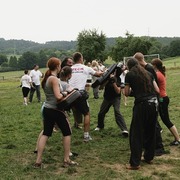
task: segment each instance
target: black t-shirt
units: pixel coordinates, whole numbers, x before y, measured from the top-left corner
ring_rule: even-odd
[[[104,94],[104,98],[107,100],[112,100],[116,97],[120,97],[121,93],[119,94],[118,95],[114,89],[113,85],[109,80],[105,87]],[[120,87],[121,81],[120,77],[116,78],[115,77],[116,84],[119,88]]]
[[[145,92],[144,85],[141,83],[140,82],[138,77],[135,73],[135,72],[130,71],[126,74],[125,78],[125,82],[126,86],[128,84],[131,88],[133,92],[133,96],[135,97],[135,101],[140,101],[152,96],[155,96],[156,95],[155,91],[149,92]],[[154,78],[152,74],[148,72],[148,73],[151,77],[152,86],[153,86],[153,82]]]
[[[157,83],[158,83],[157,78],[156,72],[155,71],[152,65],[148,64],[146,64],[145,67],[146,70],[152,74],[156,82]]]

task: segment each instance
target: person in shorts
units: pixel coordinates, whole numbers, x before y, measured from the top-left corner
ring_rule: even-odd
[[[77,89],[81,92],[82,96],[79,100],[74,106],[75,109],[83,114],[84,118],[84,141],[87,142],[92,139],[89,133],[90,129],[90,118],[89,105],[87,100],[88,98],[88,94],[85,88],[88,76],[89,76],[90,73],[93,76],[100,76],[104,73],[94,71],[92,68],[85,65],[82,63],[84,62],[82,54],[80,52],[76,52],[73,56],[74,65],[72,67],[71,65],[72,71],[72,76],[69,81],[69,83],[73,88]]]

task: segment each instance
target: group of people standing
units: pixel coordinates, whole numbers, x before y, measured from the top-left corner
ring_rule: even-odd
[[[158,122],[158,115],[159,113],[162,120],[174,137],[174,141],[169,145],[180,145],[180,138],[177,130],[175,126],[170,120],[168,111],[169,99],[166,92],[166,83],[165,68],[161,60],[157,58],[152,60],[151,65],[146,62],[142,53],[138,52],[132,57],[128,59],[126,65],[127,69],[123,83],[120,76],[122,72],[117,69],[110,76],[104,87],[103,101],[102,101],[98,115],[98,121],[95,131],[103,130],[105,115],[113,105],[115,120],[121,131],[123,136],[128,137],[129,135],[130,148],[131,152],[129,164],[126,169],[135,170],[140,168],[141,157],[143,152],[144,161],[150,165],[155,155],[161,155],[165,153],[161,135],[161,128]],[[78,163],[71,160],[70,158],[71,150],[70,152],[71,136],[72,133],[68,117],[65,110],[61,110],[57,109],[57,102],[63,100],[63,98],[67,96],[69,89],[77,89],[81,92],[82,96],[78,102],[73,104],[72,110],[74,118],[74,124],[77,128],[82,121],[84,125],[83,129],[84,134],[83,139],[85,143],[93,139],[90,135],[90,111],[88,101],[87,102],[88,96],[86,89],[87,80],[89,76],[96,77],[103,75],[104,71],[99,70],[96,61],[92,61],[92,67],[85,66],[82,53],[77,52],[73,54],[73,58],[67,58],[61,63],[60,59],[53,57],[48,60],[47,65],[48,69],[45,74],[41,83],[42,87],[44,91],[46,99],[42,109],[43,121],[44,128],[38,140],[37,147],[37,158],[34,167],[42,167],[42,156],[47,140],[52,134],[55,123],[61,131],[63,136],[64,157],[62,166],[67,167],[71,165],[77,165]],[[38,80],[43,74],[38,71],[38,67],[34,66],[34,70],[30,75],[32,78],[26,77],[29,71],[25,71],[25,76],[21,80],[24,99],[24,103],[27,103],[27,98],[28,92],[27,88],[31,89],[30,97],[29,101],[32,102],[32,97],[36,89],[38,101],[41,101],[39,88],[41,84]],[[129,133],[124,118],[120,112],[121,91],[126,97],[131,96],[135,97],[132,115],[132,119]],[[93,90],[94,98],[98,98],[97,89]],[[29,86],[27,87],[23,79],[28,79]],[[33,75],[38,77],[38,79],[32,77]]]
[[[96,72],[91,68],[84,65],[83,61],[83,57],[81,53],[78,52],[73,55],[73,65],[70,64],[71,68],[66,68],[68,67],[64,66],[61,71],[61,60],[53,57],[49,59],[47,63],[48,69],[42,81],[42,87],[44,91],[46,98],[45,102],[43,105],[43,113],[42,111],[44,122],[44,127],[43,132],[38,141],[37,148],[37,158],[34,167],[42,167],[42,154],[46,143],[48,139],[52,134],[54,125],[56,124],[62,132],[63,136],[64,158],[63,162],[63,166],[65,167],[79,164],[70,160],[70,142],[71,130],[70,125],[67,114],[66,114],[65,110],[59,110],[57,107],[57,102],[62,100],[68,93],[67,88],[66,90],[62,88],[63,84],[62,82],[63,78],[67,80],[68,86],[74,89],[78,89],[82,95],[78,102],[79,103],[74,103],[73,108],[74,109],[73,113],[75,113],[75,117],[77,117],[77,114],[83,116],[84,128],[84,139],[83,137],[84,142],[88,142],[92,139],[89,133],[90,127],[90,118],[89,105],[87,101],[87,93],[85,90],[86,81],[89,74],[93,76],[101,76],[103,72]],[[70,57],[66,62],[63,61],[67,66],[68,62],[72,62],[71,61]],[[60,80],[58,75],[60,72]],[[67,73],[68,70],[71,73]],[[69,76],[67,79],[67,75]]]
[[[127,64],[128,72],[125,77],[125,96],[133,96],[135,99],[134,103],[132,119],[130,127],[130,148],[131,152],[129,164],[126,169],[135,170],[140,169],[141,155],[144,148],[143,161],[149,164],[151,164],[153,160],[156,150],[163,149],[162,138],[160,133],[160,129],[158,121],[158,112],[163,122],[171,132],[174,137],[174,141],[169,144],[172,145],[180,145],[180,138],[177,130],[174,124],[170,120],[168,110],[169,99],[166,92],[166,83],[165,68],[161,60],[157,58],[153,59],[151,63],[153,66],[145,62],[143,53],[138,52],[131,58],[127,59]]]

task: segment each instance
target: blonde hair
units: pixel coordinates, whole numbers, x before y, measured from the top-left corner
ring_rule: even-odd
[[[98,66],[98,62],[95,60],[93,60],[91,64],[92,66],[93,67]]]

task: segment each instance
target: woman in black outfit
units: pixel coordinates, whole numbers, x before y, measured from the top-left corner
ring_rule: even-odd
[[[126,74],[125,81],[125,96],[134,96],[135,100],[133,110],[132,120],[130,128],[130,146],[131,154],[129,163],[131,164],[127,166],[127,169],[136,170],[140,168],[140,163],[143,149],[144,147],[144,161],[150,164],[154,158],[155,146],[155,134],[157,119],[158,112],[158,108],[157,93],[159,93],[159,89],[152,75],[141,66],[135,58],[129,58],[127,62],[127,66],[130,71]]]

